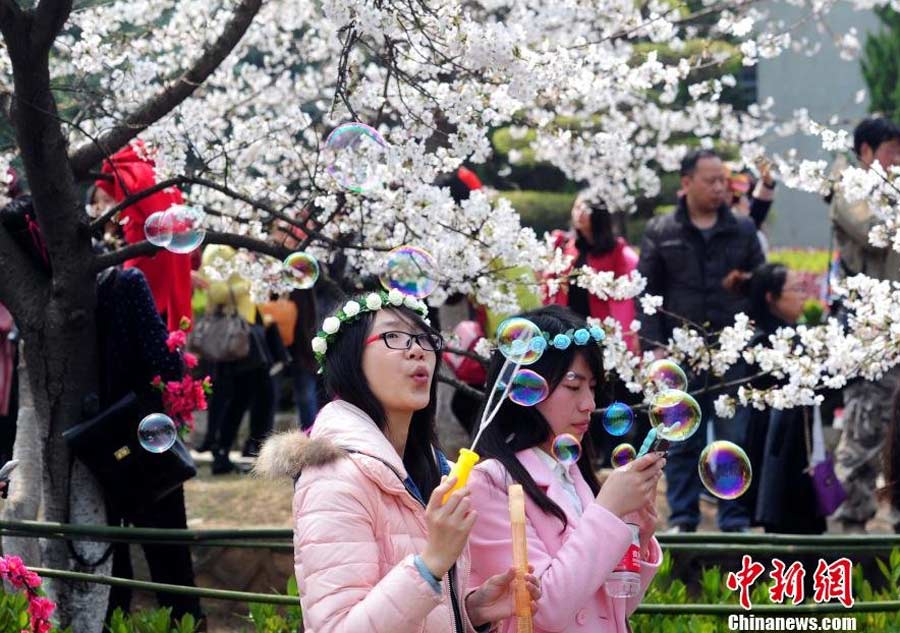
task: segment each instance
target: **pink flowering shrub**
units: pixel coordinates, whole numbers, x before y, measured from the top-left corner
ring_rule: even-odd
[[[212,392],[212,383],[209,376],[199,379],[194,378],[188,370],[180,381],[163,381],[160,376],[153,377],[152,386],[161,392],[164,411],[175,423],[180,433],[185,434],[194,429],[194,412],[198,410],[206,410],[208,406],[207,398]],[[169,333],[166,344],[170,352],[179,352],[186,369],[191,370],[199,364],[196,356],[183,350],[187,339],[187,332],[191,327],[190,319],[182,318],[178,330]]]
[[[26,633],[49,633],[53,628],[50,619],[56,607],[54,602],[40,593],[41,579],[36,573],[26,568],[21,559],[16,556],[0,557],[0,578],[18,592],[14,594],[3,594],[2,600],[3,604],[0,626],[4,631],[16,629]],[[4,622],[8,616],[11,622]],[[21,628],[27,624],[29,628]]]

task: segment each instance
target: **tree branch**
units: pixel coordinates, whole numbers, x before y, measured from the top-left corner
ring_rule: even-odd
[[[461,356],[475,360],[483,367],[487,367],[488,361],[474,352],[445,345],[443,349],[447,353]]]
[[[191,176],[176,176],[128,196],[121,202],[108,210],[101,216],[91,223],[91,230],[95,233],[102,230],[106,223],[112,219],[115,215],[129,206],[155,193],[171,187],[186,184],[194,184],[210,188],[220,192],[232,198],[243,202],[254,208],[270,214],[291,224],[303,228],[301,223],[281,213],[271,206],[253,199],[216,182],[203,178]]]
[[[37,57],[45,55],[51,47],[68,19],[73,6],[72,0],[41,0],[34,11],[34,18],[31,35],[31,42],[32,54]]]
[[[484,400],[485,394],[481,391],[453,377],[440,372],[436,377],[438,381],[443,382],[454,387],[458,390],[462,391],[464,394],[482,401]]]
[[[246,249],[271,256],[277,259],[283,259],[293,251],[284,247],[247,236],[218,232],[207,232],[203,244],[219,244]],[[163,249],[145,241],[129,245],[119,250],[97,256],[94,263],[94,270],[98,272],[137,257],[152,255]]]
[[[125,145],[148,127],[168,114],[189,97],[221,64],[241,40],[260,9],[263,0],[242,0],[217,41],[197,60],[193,66],[173,84],[151,98],[126,117],[123,123],[102,134],[95,142],[89,142],[75,150],[70,156],[70,164],[76,177],[80,177],[104,158]]]
[[[4,29],[10,26],[23,15],[22,10],[15,0],[0,0],[0,22]]]

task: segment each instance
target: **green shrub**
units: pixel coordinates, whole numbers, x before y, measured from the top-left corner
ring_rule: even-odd
[[[509,127],[504,127],[496,130],[491,137],[492,145],[497,153],[505,157],[514,149],[521,152],[521,158],[516,164],[520,166],[532,166],[537,162],[535,158],[533,149],[529,146],[537,137],[536,131],[532,129],[528,129],[522,138],[513,138]]]
[[[117,608],[111,616],[106,628],[109,633],[196,633],[198,624],[191,614],[186,614],[178,621],[173,620],[170,608],[161,608],[153,610],[137,611],[125,614],[121,609]]]
[[[256,633],[295,633],[301,629],[303,621],[301,608],[299,604],[299,595],[296,578],[292,576],[288,579],[286,594],[297,597],[297,606],[280,607],[270,604],[251,603],[249,619],[255,628],[252,630]]]
[[[822,323],[825,309],[824,303],[820,300],[815,298],[811,298],[804,301],[803,312],[800,321],[800,323],[810,326],[820,325]]]
[[[534,229],[538,236],[542,236],[546,232],[558,229],[564,229],[569,225],[572,207],[577,194],[546,191],[500,191],[497,195],[507,199],[520,215],[522,224]]]
[[[782,264],[793,270],[823,274],[828,270],[829,262],[829,252],[824,249],[812,249],[786,248],[784,249],[774,249],[769,252],[768,258],[769,262]]]

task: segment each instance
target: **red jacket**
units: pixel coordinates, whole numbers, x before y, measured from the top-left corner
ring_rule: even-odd
[[[156,255],[135,258],[125,261],[124,268],[136,267],[142,271],[152,292],[158,311],[167,315],[169,331],[177,329],[182,316],[191,317],[191,254],[176,254],[162,249]],[[156,180],[153,160],[139,158],[133,147],[128,146],[115,154],[103,163],[102,172],[113,176],[113,180],[97,180],[95,185],[109,194],[118,204],[127,197],[155,185]],[[125,240],[131,245],[145,240],[144,225],[147,218],[153,213],[183,203],[182,193],[175,186],[148,196],[129,206],[121,212]]]
[[[611,316],[621,324],[629,350],[635,353],[639,352],[638,338],[629,328],[636,315],[634,299],[622,300],[605,300],[589,293],[589,304],[590,316],[602,320]],[[618,237],[614,248],[609,252],[597,255],[588,254],[586,265],[597,271],[613,271],[616,277],[627,275],[637,268],[638,256],[634,250],[623,238]],[[556,248],[562,248],[564,254],[573,258],[573,266],[579,255],[576,245],[576,234],[557,231],[553,235],[556,241]],[[548,289],[544,287],[545,296],[544,303],[568,306],[568,284],[562,283],[555,295],[547,295]],[[565,271],[566,276],[572,269]]]

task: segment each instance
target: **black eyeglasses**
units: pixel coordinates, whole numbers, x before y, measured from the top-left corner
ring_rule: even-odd
[[[429,333],[413,334],[407,332],[397,331],[390,331],[379,334],[370,336],[366,341],[367,345],[380,339],[384,341],[385,345],[390,349],[399,350],[410,350],[413,340],[424,350],[436,352],[442,350],[444,341],[441,336]]]

